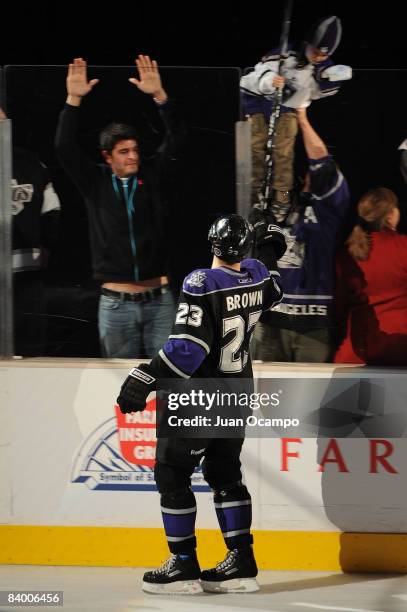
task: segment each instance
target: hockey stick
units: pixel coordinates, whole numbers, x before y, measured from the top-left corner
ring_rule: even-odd
[[[259,197],[261,207],[264,211],[270,207],[271,199],[271,186],[273,171],[273,162],[272,158],[273,140],[282,105],[283,88],[277,88],[273,110],[270,116],[266,149],[266,156],[265,161],[266,171]],[[286,0],[284,11],[283,24],[280,39],[280,57],[279,61],[278,74],[281,75],[284,61],[287,56],[289,29],[290,30],[292,10],[293,6],[293,0]]]

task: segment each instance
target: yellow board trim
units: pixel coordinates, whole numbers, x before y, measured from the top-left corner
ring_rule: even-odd
[[[158,528],[93,527],[73,526],[48,526],[0,525],[0,564],[107,566],[155,567],[169,555],[163,531]],[[315,532],[291,531],[254,531],[254,549],[260,570],[292,570],[407,573],[407,534]],[[213,530],[197,530],[198,554],[202,567],[211,567],[225,556],[225,549],[220,532]]]

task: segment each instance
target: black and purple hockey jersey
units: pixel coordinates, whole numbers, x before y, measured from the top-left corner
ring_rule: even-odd
[[[263,311],[278,303],[282,297],[280,274],[275,270],[269,272],[263,263],[254,259],[244,259],[241,264],[241,270],[237,271],[227,267],[195,270],[185,278],[179,299],[175,321],[167,342],[159,352],[158,358],[173,375],[188,378],[192,376],[200,378],[225,377],[252,377],[252,372],[249,345],[255,326]]]

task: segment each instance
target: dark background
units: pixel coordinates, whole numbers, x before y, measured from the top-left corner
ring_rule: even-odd
[[[83,56],[91,66],[89,78],[101,78],[101,83],[85,100],[82,111],[82,144],[97,161],[97,132],[111,120],[122,120],[146,126],[145,145],[152,148],[160,139],[163,130],[153,104],[127,82],[133,60],[140,53],[148,54],[159,61],[165,86],[171,96],[175,97],[188,123],[190,135],[188,149],[180,161],[171,203],[172,221],[168,229],[174,245],[170,261],[174,290],[192,268],[210,265],[206,239],[207,228],[217,214],[235,211],[234,124],[241,117],[238,88],[239,70],[256,63],[269,48],[278,45],[284,4],[282,0],[254,4],[239,2],[179,4],[167,3],[100,4],[81,2],[67,4],[44,2],[40,5],[10,6],[2,9],[3,34],[0,38],[0,64],[6,67],[3,100],[12,119],[15,142],[37,151],[50,170],[54,184],[62,203],[62,228],[58,251],[52,254],[46,274],[48,293],[48,355],[98,356],[96,309],[98,289],[91,279],[86,212],[79,194],[59,166],[53,150],[53,141],[58,114],[64,102],[66,66],[74,57]],[[310,26],[320,17],[335,13],[342,19],[343,39],[334,57],[335,62],[349,64],[354,68],[354,78],[336,96],[314,103],[309,110],[310,119],[329,146],[350,184],[353,204],[370,186],[383,185],[396,190],[403,200],[405,195],[399,172],[397,147],[407,135],[407,60],[402,3],[378,9],[349,2],[323,1],[305,2],[296,0],[294,6],[290,39],[294,42],[301,41]],[[405,232],[406,218],[403,213],[401,228]],[[302,150],[299,142],[300,167]]]
[[[252,64],[279,40],[284,0],[273,0],[257,2],[228,1],[224,2],[152,2],[135,0],[131,3],[108,1],[103,3],[74,1],[67,3],[45,1],[31,4],[7,3],[2,8],[3,29],[0,44],[2,64],[66,64],[72,57],[83,56],[92,64],[126,65],[139,53],[151,54],[164,65],[237,66],[244,67]],[[291,38],[301,40],[308,28],[316,19],[331,14],[339,15],[343,24],[343,38],[336,56],[337,62],[348,63],[356,68],[404,68],[406,51],[405,36],[405,3],[398,1],[386,3],[329,0],[294,0]]]

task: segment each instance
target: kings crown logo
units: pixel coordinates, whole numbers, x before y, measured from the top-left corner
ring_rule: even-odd
[[[187,284],[191,286],[201,287],[203,286],[206,275],[205,273],[200,271],[195,271],[197,272],[192,273],[187,280],[186,283]]]

